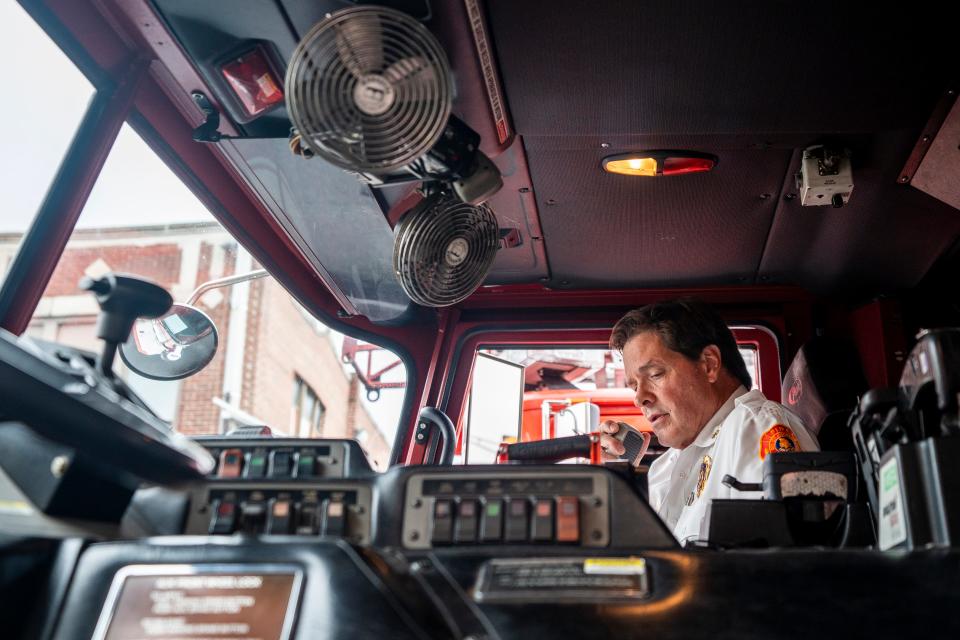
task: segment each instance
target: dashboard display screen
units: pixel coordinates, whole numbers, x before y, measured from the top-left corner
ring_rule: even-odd
[[[203,639],[264,640],[283,640],[290,637],[302,579],[302,572],[298,567],[282,565],[136,565],[123,568],[115,577],[94,637],[106,640],[148,640],[152,638],[170,640]]]

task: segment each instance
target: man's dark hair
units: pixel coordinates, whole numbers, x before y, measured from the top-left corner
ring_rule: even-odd
[[[610,340],[610,348],[621,351],[631,338],[641,333],[652,331],[658,335],[666,347],[694,361],[699,359],[704,348],[715,344],[720,350],[722,366],[746,387],[751,388],[751,379],[732,332],[715,310],[699,299],[687,297],[653,303],[629,312],[620,319],[613,328]]]

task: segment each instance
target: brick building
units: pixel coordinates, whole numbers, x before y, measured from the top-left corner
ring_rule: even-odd
[[[341,362],[336,344],[337,335],[312,317],[271,277],[236,285],[207,291],[195,305],[210,316],[219,331],[219,349],[213,361],[197,375],[175,382],[148,381],[124,370],[118,358],[118,368],[134,389],[180,432],[191,435],[224,433],[242,424],[267,424],[279,435],[298,437],[356,438],[376,468],[385,468],[390,446],[361,400],[358,380]],[[109,271],[142,275],[168,289],[177,301],[186,301],[199,283],[259,268],[218,223],[210,223],[76,230],[34,315],[29,334],[91,350],[99,350],[94,328],[98,308],[92,296],[77,289],[77,282],[85,275],[96,277]],[[0,282],[19,244],[20,234],[0,234]]]

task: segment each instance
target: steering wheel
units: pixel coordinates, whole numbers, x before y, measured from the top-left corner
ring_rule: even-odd
[[[160,484],[171,484],[200,479],[214,469],[214,459],[204,448],[170,429],[168,424],[117,394],[108,381],[97,375],[95,370],[68,363],[46,353],[28,338],[19,338],[0,328],[0,411],[3,419],[22,422],[44,438],[66,445],[99,462],[140,479]]]

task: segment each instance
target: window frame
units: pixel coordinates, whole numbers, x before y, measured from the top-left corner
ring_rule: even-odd
[[[300,438],[323,438],[322,430],[326,413],[326,406],[317,392],[311,387],[309,383],[300,376],[295,374],[294,379],[294,387],[292,415],[291,435]],[[310,434],[306,435],[300,433],[303,419],[304,398],[305,394],[312,396],[312,402],[309,421],[310,427]]]

